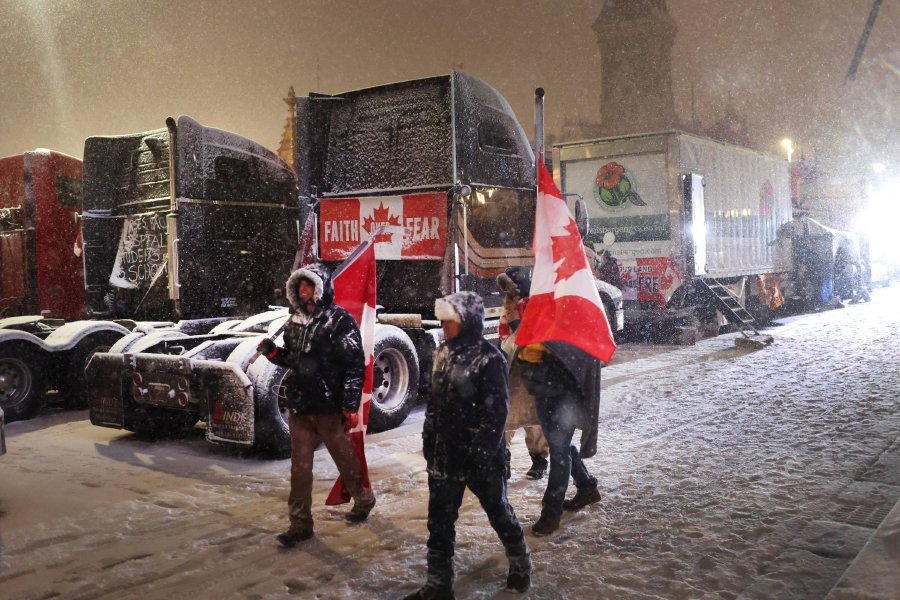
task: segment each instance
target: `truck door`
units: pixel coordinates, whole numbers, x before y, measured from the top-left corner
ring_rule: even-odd
[[[704,203],[704,181],[702,176],[692,173],[682,175],[685,224],[685,253],[689,274],[696,276],[706,274],[707,257],[706,252],[706,227]]]

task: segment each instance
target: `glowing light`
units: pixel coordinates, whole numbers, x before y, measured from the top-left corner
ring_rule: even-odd
[[[856,221],[856,230],[866,235],[869,241],[872,261],[884,261],[890,264],[900,264],[900,239],[897,235],[896,224],[900,222],[900,179],[896,177],[882,181],[872,193],[867,208],[858,215]]]
[[[781,142],[781,146],[785,149],[787,156],[788,162],[791,162],[792,155],[795,149],[794,148],[792,140],[788,138],[784,138]]]

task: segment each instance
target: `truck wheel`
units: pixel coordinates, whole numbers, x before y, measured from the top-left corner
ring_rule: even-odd
[[[289,414],[284,402],[286,387],[293,385],[293,374],[290,370],[273,364],[261,357],[249,367],[247,375],[254,384],[255,409],[254,414],[254,441],[253,450],[265,456],[278,459],[290,458],[291,453],[291,444],[289,426]]]
[[[60,391],[65,398],[66,404],[69,408],[80,409],[88,408],[88,397],[86,383],[85,369],[92,356],[99,352],[107,352],[123,336],[119,333],[111,331],[100,331],[89,335],[82,339],[68,354],[68,361],[64,368],[64,380],[60,384]]]
[[[374,369],[373,386],[368,425],[368,430],[372,432],[386,431],[397,427],[404,421],[415,404],[418,393],[419,381],[419,368],[418,357],[414,346],[408,335],[397,327],[388,325],[376,326],[374,350]]]
[[[193,412],[175,411],[155,406],[145,406],[133,411],[128,417],[128,421],[125,428],[147,438],[152,439],[167,437],[182,437],[192,430],[199,420],[199,415]]]
[[[40,407],[46,388],[46,382],[41,354],[28,342],[12,342],[0,346],[0,405],[8,422],[31,418]]]

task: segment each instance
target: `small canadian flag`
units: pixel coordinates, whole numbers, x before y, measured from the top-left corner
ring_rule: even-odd
[[[533,248],[535,256],[535,264],[532,277],[531,296],[517,333],[517,345],[522,346],[540,342],[559,341],[572,344],[598,360],[608,363],[616,350],[616,345],[584,251],[582,238],[563,198],[546,167],[540,162]]]
[[[360,462],[362,487],[367,490],[371,488],[364,448],[364,442],[370,409],[374,375],[374,337],[376,317],[377,292],[376,283],[376,265],[374,240],[370,239],[360,245],[342,266],[340,272],[335,274],[333,280],[335,303],[341,306],[352,315],[360,327],[363,349],[366,359],[364,381],[360,406],[358,425],[347,433]],[[351,497],[342,477],[338,477],[326,501],[326,505],[342,504],[350,501]]]

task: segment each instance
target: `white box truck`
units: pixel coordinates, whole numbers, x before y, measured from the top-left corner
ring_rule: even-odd
[[[552,146],[554,176],[571,204],[578,195],[587,202],[590,230],[585,242],[599,252],[607,249],[619,262],[624,284],[626,326],[684,314],[684,307],[702,305],[692,293],[697,280],[721,284],[736,293],[742,305],[757,316],[779,303],[783,276],[791,271],[790,223],[792,219],[788,164],[783,158],[678,131],[663,132],[558,144]]]

